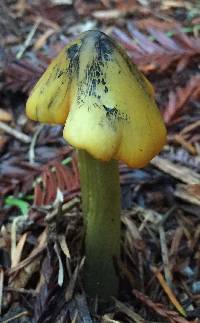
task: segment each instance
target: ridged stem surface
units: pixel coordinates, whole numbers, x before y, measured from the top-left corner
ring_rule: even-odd
[[[121,209],[119,176],[118,165],[117,161],[112,160],[108,162],[103,162],[95,159],[84,151],[79,151],[79,165],[81,185],[82,198],[85,226],[85,250],[86,258],[84,278],[85,280],[85,287],[90,300],[94,299],[98,297],[99,301],[104,303],[108,302],[111,296],[117,296],[118,290],[118,277],[117,277],[114,263],[119,258],[120,250],[120,215]]]

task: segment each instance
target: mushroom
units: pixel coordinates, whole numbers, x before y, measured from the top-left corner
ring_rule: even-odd
[[[63,135],[67,142],[78,149],[83,211],[85,218],[85,245],[86,261],[84,275],[84,279],[87,292],[91,299],[96,297],[105,302],[109,300],[111,296],[116,296],[118,291],[118,279],[114,263],[119,259],[120,251],[120,215],[121,211],[118,159],[131,167],[140,168],[146,165],[155,155],[159,153],[166,140],[166,129],[159,111],[154,100],[154,92],[150,83],[138,70],[121,47],[104,33],[97,30],[92,30],[83,33],[75,40],[67,45],[51,63],[32,91],[26,106],[26,113],[30,119],[45,123],[65,125]]]

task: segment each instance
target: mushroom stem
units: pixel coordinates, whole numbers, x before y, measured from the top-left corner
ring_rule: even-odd
[[[118,290],[118,279],[115,268],[114,262],[119,259],[120,249],[120,213],[121,209],[120,196],[120,188],[119,179],[118,162],[114,160],[107,162],[103,162],[95,159],[85,151],[79,150],[79,165],[81,185],[83,209],[85,221],[85,244],[86,260],[84,278],[87,293],[91,301],[98,297],[99,301],[109,302],[111,296],[117,296]]]

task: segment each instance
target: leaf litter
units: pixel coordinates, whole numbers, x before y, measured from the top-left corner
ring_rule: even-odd
[[[155,4],[150,1],[91,1],[78,0],[71,2],[49,0],[48,2],[15,0],[11,1],[3,0],[0,5],[3,15],[0,21],[1,30],[0,69],[0,119],[2,126],[0,130],[0,205],[1,209],[0,258],[0,298],[1,322],[177,322],[200,322],[200,280],[199,265],[200,225],[199,210],[200,200],[199,177],[200,165],[199,108],[200,87],[199,70],[200,45],[199,38],[198,2],[168,1]],[[25,101],[32,87],[56,53],[86,25],[95,26],[114,37],[124,46],[131,58],[154,84],[156,97],[168,127],[168,142],[160,156],[155,158],[150,165],[140,170],[133,170],[120,163],[120,173],[123,209],[122,214],[122,251],[118,271],[120,278],[120,294],[114,306],[101,315],[89,311],[82,281],[82,268],[85,262],[82,241],[84,232],[81,205],[81,198],[76,153],[63,140],[61,127],[39,127],[27,119],[24,113]]]

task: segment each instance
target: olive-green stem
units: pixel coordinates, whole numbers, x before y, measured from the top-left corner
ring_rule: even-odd
[[[103,162],[95,159],[85,151],[79,151],[79,165],[81,185],[82,198],[85,227],[85,249],[86,259],[84,277],[85,287],[88,295],[91,301],[98,297],[100,303],[107,303],[111,296],[117,296],[118,290],[118,277],[116,273],[116,265],[120,252],[120,211],[121,211],[118,163],[114,160],[107,162]]]

